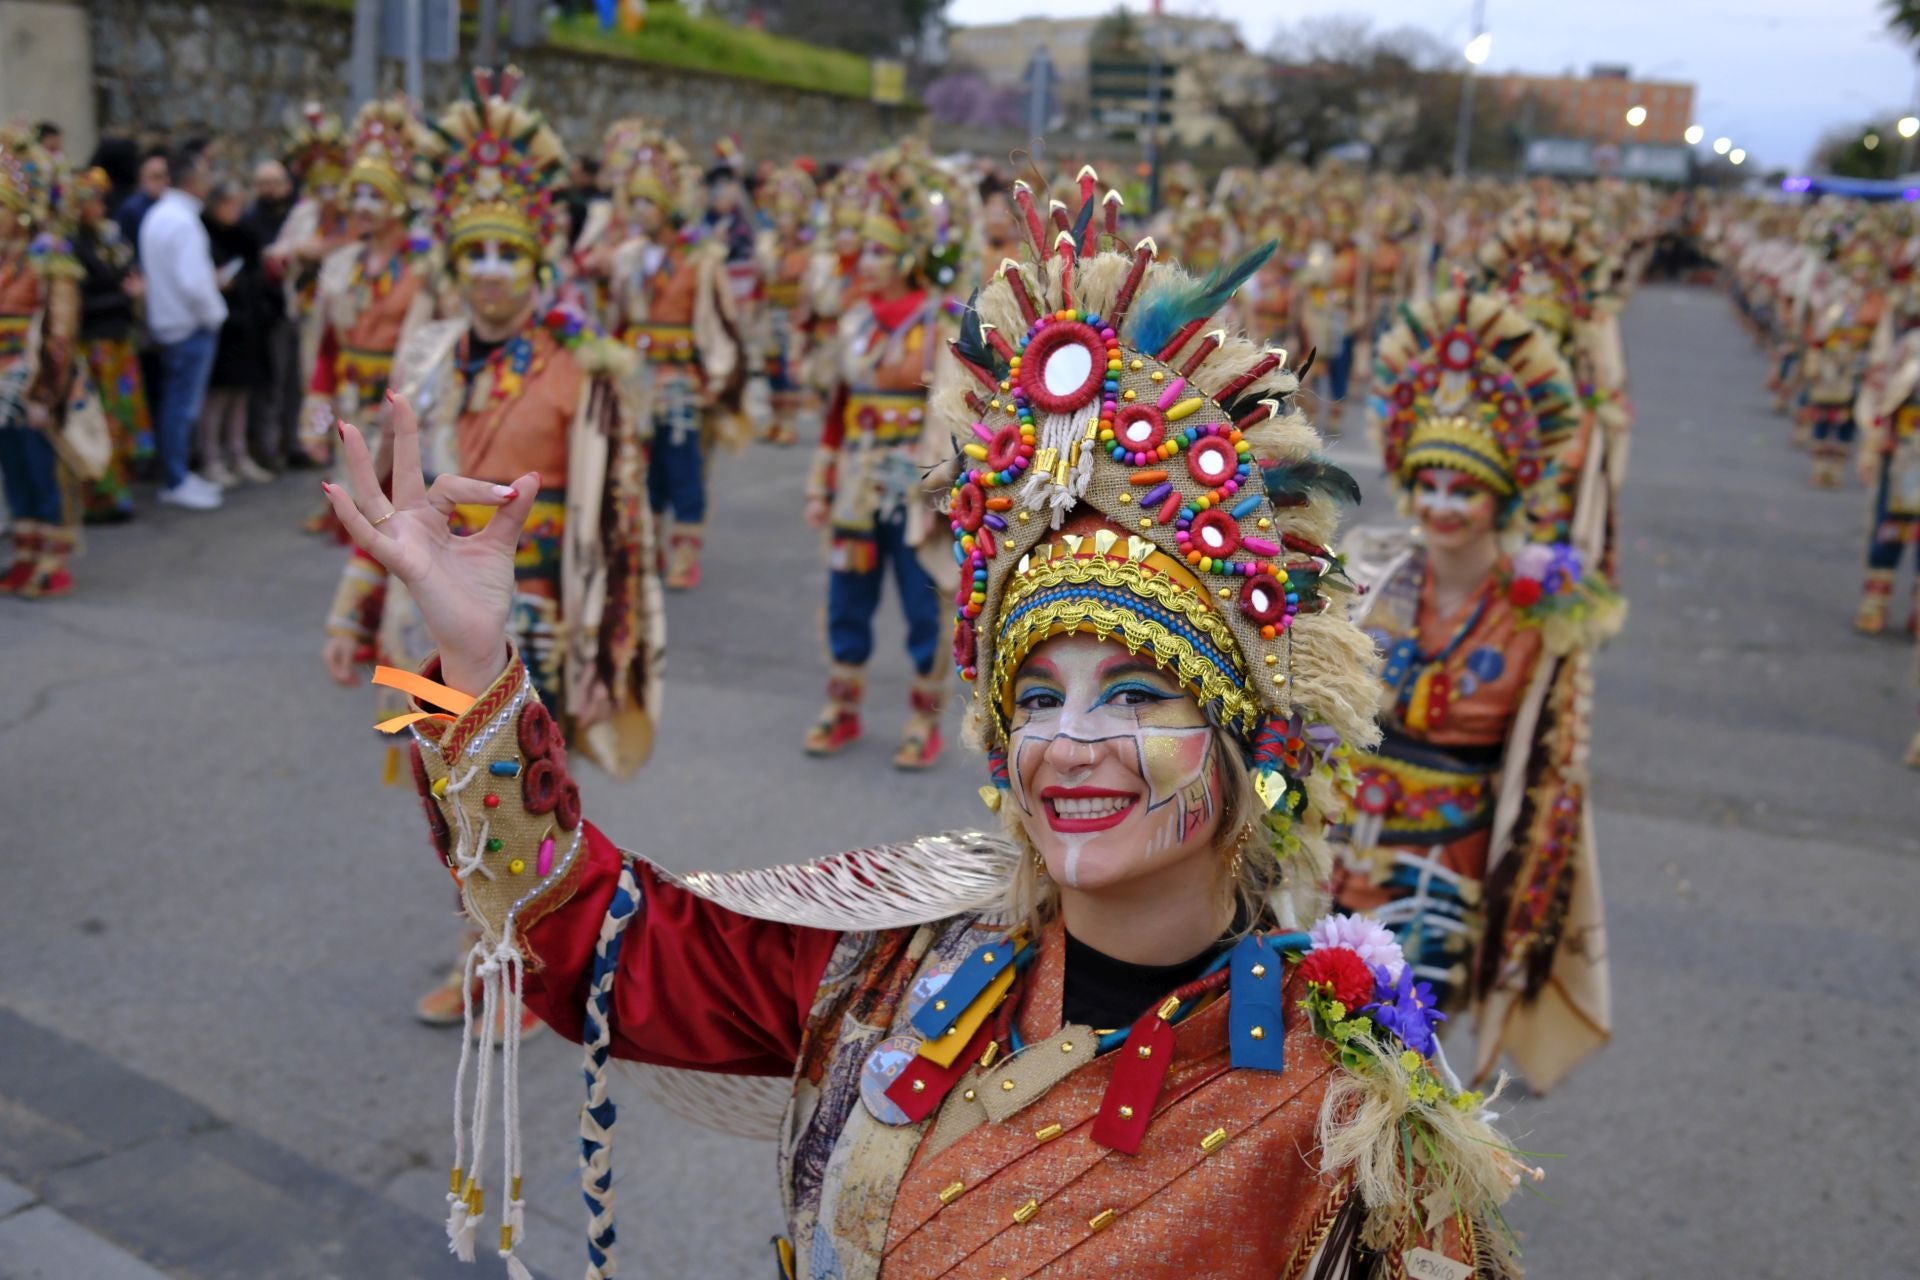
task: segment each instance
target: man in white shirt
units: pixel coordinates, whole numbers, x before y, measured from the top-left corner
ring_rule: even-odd
[[[190,450],[227,309],[214,269],[206,230],[201,218],[202,202],[212,180],[202,144],[188,143],[168,155],[169,187],[140,223],[138,250],[146,282],[147,323],[160,354],[161,378],[156,417],[157,448],[163,475],[160,501],[192,510],[211,510],[221,505],[221,489],[189,470]]]

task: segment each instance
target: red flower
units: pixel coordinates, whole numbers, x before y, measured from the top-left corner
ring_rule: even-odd
[[[1508,591],[1510,602],[1517,607],[1528,608],[1539,602],[1542,595],[1542,585],[1538,580],[1522,577],[1513,580]]]
[[[1329,995],[1350,1010],[1355,1010],[1371,1001],[1375,987],[1375,976],[1358,953],[1347,947],[1324,947],[1308,952],[1301,963],[1299,971],[1303,981],[1325,988]]]

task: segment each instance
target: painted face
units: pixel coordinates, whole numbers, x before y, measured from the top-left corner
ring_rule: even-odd
[[[1009,747],[1009,783],[1027,837],[1044,858],[1049,875],[1064,885],[1089,892],[1124,883],[1192,858],[1211,856],[1221,808],[1215,733],[1195,700],[1147,660],[1089,635],[1056,636],[1034,649],[1016,675]]]
[[[380,230],[395,219],[391,204],[385,195],[369,184],[359,183],[352,187],[348,197],[347,212],[362,235]]]
[[[1452,547],[1463,545],[1489,533],[1494,529],[1497,513],[1496,496],[1482,484],[1461,472],[1443,468],[1423,468],[1416,473],[1413,501],[1414,511],[1433,546]]]
[[[862,244],[858,267],[861,278],[869,287],[878,288],[890,285],[901,279],[902,271],[898,252],[882,244],[870,241]]]
[[[535,286],[535,260],[525,247],[510,241],[487,239],[462,249],[456,265],[459,281],[469,307],[479,317],[494,324],[512,320],[523,309]]]

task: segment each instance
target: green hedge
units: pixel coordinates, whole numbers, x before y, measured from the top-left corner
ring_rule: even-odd
[[[689,14],[676,3],[648,3],[646,26],[636,34],[601,29],[593,15],[577,15],[556,21],[548,27],[549,43],[559,49],[619,56],[686,69],[719,73],[779,85],[865,99],[871,94],[871,65],[863,56]]]

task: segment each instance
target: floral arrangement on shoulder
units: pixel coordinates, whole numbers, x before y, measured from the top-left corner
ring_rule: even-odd
[[[1618,633],[1625,616],[1625,602],[1600,575],[1587,573],[1582,553],[1568,543],[1534,543],[1522,545],[1511,557],[1511,574],[1505,584],[1505,595],[1524,623],[1541,628],[1549,652],[1560,654],[1593,647]]]
[[[1319,1120],[1323,1175],[1351,1174],[1369,1212],[1365,1235],[1370,1248],[1399,1237],[1412,1218],[1419,1229],[1435,1231],[1450,1217],[1500,1223],[1499,1208],[1523,1179],[1544,1177],[1492,1128],[1488,1094],[1464,1088],[1443,1063],[1435,1031],[1448,1016],[1436,1008],[1430,984],[1418,981],[1397,940],[1384,926],[1359,915],[1327,915],[1311,926],[1298,971],[1308,991],[1299,1003],[1342,1069],[1326,1093]]]

